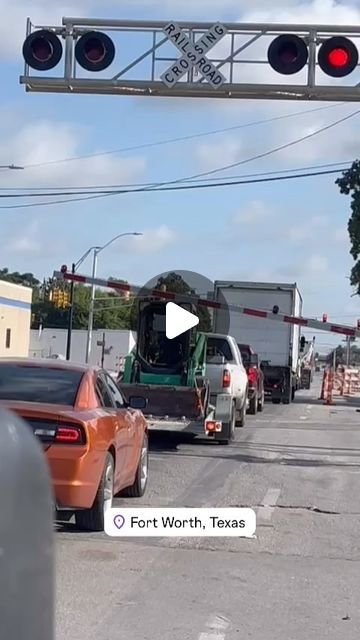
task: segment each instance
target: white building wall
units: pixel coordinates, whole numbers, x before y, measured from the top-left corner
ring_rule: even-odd
[[[18,285],[4,281],[0,281],[0,357],[27,357],[29,348],[30,337],[31,315],[32,288]]]
[[[123,361],[123,358],[131,351],[135,344],[135,334],[127,330],[94,330],[92,336],[92,348],[90,360],[91,364],[101,366],[102,347],[96,343],[103,340],[103,335],[105,332],[105,347],[106,351],[104,361],[104,368],[110,371],[118,371]],[[36,358],[47,358],[56,354],[66,356],[67,333],[67,329],[52,329],[46,328],[40,333],[36,330],[31,330],[30,341],[29,357]],[[78,363],[85,363],[87,332],[86,330],[73,330],[71,342],[71,361]]]

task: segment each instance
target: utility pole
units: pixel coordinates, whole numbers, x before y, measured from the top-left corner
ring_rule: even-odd
[[[351,347],[351,343],[350,338],[348,335],[346,338],[346,344],[347,342],[346,349],[346,364],[348,368],[350,364]]]
[[[93,281],[91,288],[91,295],[89,312],[88,327],[87,337],[86,352],[86,363],[89,363],[91,352],[92,341],[93,325],[94,311],[95,299],[96,287]],[[92,278],[95,279],[97,271],[98,252],[102,249],[98,247],[94,247],[93,260],[92,274]]]
[[[70,361],[71,353],[71,345],[72,329],[74,309],[74,285],[75,285],[74,281],[71,281],[70,288],[70,304],[68,316],[67,344],[66,351],[66,360]],[[71,273],[75,275],[76,267],[75,263],[72,263],[72,268]]]

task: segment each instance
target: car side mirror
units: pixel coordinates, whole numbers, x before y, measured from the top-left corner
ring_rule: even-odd
[[[130,396],[128,400],[128,407],[134,409],[138,410],[142,410],[146,408],[148,403],[148,399],[141,396]]]

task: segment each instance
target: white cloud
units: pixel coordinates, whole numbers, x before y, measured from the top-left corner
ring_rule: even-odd
[[[315,243],[319,243],[319,238],[318,234],[320,229],[328,224],[328,219],[326,216],[316,215],[308,219],[303,220],[303,224],[294,226],[284,230],[282,235],[285,240],[292,243],[302,243],[305,241],[312,241]]]
[[[174,231],[164,224],[158,228],[145,230],[143,232],[143,236],[131,238],[129,238],[129,242],[127,243],[126,250],[133,253],[148,254],[156,253],[168,247],[174,243],[176,239],[176,235]]]
[[[252,201],[243,207],[233,218],[233,222],[237,224],[254,224],[269,217],[271,213],[269,207],[264,203],[260,201]]]
[[[333,233],[333,238],[334,242],[343,245],[347,244],[350,246],[349,234],[347,229],[343,227],[338,227]]]
[[[202,171],[211,171],[222,165],[228,165],[237,162],[244,153],[244,148],[241,139],[237,140],[224,137],[220,142],[211,144],[201,144],[195,148],[195,156],[199,166]]]
[[[329,261],[326,257],[319,255],[313,255],[305,261],[305,267],[306,271],[310,274],[323,274],[327,272],[329,268]]]
[[[108,155],[84,158],[80,160],[58,163],[57,160],[71,158],[82,155],[81,145],[89,136],[89,132],[76,125],[68,123],[45,121],[38,121],[19,128],[0,142],[0,164],[14,163],[21,166],[30,167],[20,171],[8,171],[0,172],[0,184],[5,187],[29,186],[34,185],[38,187],[84,186],[120,184],[139,177],[143,174],[146,165],[144,157],[134,157],[120,158]],[[44,166],[31,168],[32,164],[44,163]]]
[[[23,228],[17,231],[16,234],[8,239],[6,245],[5,253],[20,253],[37,254],[41,253],[41,242],[39,237],[40,231],[40,223],[36,220],[32,220]]]

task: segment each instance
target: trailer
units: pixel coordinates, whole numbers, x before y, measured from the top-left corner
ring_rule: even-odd
[[[251,346],[259,356],[264,374],[264,385],[265,395],[275,403],[289,404],[294,398],[296,392],[301,386],[300,329],[300,325],[290,324],[272,324],[264,317],[252,318],[230,311],[230,325],[229,332],[240,343],[245,342]],[[261,309],[276,315],[280,313],[291,316],[301,316],[303,303],[301,295],[296,284],[226,281],[216,281],[215,286],[215,300],[225,299],[230,306],[238,305]],[[226,312],[220,309],[215,312],[214,319],[214,330],[221,332],[222,326],[226,320]]]

